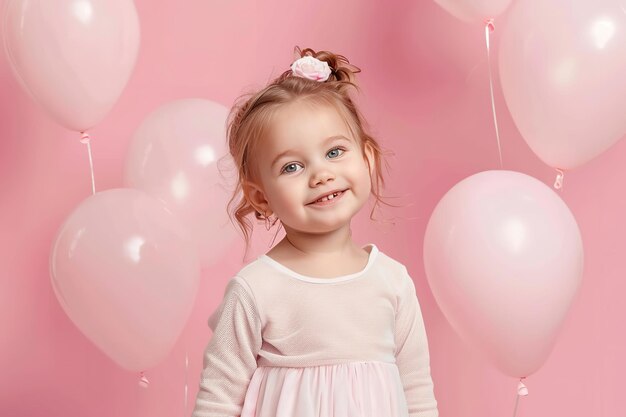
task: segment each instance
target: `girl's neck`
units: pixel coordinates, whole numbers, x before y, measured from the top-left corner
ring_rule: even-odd
[[[325,235],[318,234],[314,236],[289,233],[265,255],[284,267],[298,274],[309,277],[328,278],[333,278],[353,274],[363,270],[368,264],[370,257],[370,252],[352,242],[349,226],[343,234]]]
[[[303,256],[314,258],[326,258],[330,256],[352,255],[357,251],[363,251],[360,247],[353,242],[351,234],[350,223],[332,232],[321,234],[316,234],[304,233],[285,227],[286,235],[275,247],[276,251],[298,253]]]

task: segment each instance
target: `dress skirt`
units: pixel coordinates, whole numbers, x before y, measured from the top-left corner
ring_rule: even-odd
[[[408,409],[398,369],[395,363],[375,361],[361,361],[337,364],[306,367],[282,367],[262,366],[257,368],[252,377],[245,396],[241,417],[408,417]]]

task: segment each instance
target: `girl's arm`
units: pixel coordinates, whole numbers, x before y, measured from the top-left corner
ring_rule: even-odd
[[[422,315],[415,289],[414,283],[404,267],[401,293],[399,297],[396,315],[396,328],[395,332],[396,352],[396,363],[399,370],[405,393],[410,417],[438,417],[437,402],[434,395],[434,387],[430,372],[430,363],[428,343]]]
[[[247,284],[241,277],[236,276],[227,283],[222,303],[209,319],[209,325],[214,332],[205,350],[199,390],[197,395],[192,417],[235,417],[240,416],[248,386],[253,374],[257,367],[256,357],[261,347],[261,322],[250,290]]]

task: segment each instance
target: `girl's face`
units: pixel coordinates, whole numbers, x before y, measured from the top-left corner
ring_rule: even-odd
[[[261,186],[250,184],[250,198],[260,212],[275,213],[285,226],[302,232],[317,233],[329,232],[346,225],[367,201],[371,191],[371,174],[365,158],[369,158],[370,164],[373,168],[373,158],[367,147],[365,157],[357,138],[353,137],[338,111],[332,106],[314,105],[303,100],[279,109],[275,115],[267,136],[255,155]],[[339,196],[323,205],[316,205],[312,202],[336,190],[344,191]]]

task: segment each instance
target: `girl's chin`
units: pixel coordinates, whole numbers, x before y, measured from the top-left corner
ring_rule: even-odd
[[[334,218],[326,220],[327,219],[321,219],[314,221],[302,226],[300,229],[304,232],[311,234],[326,234],[338,232],[344,229],[350,229],[350,219],[347,219],[334,217]]]

